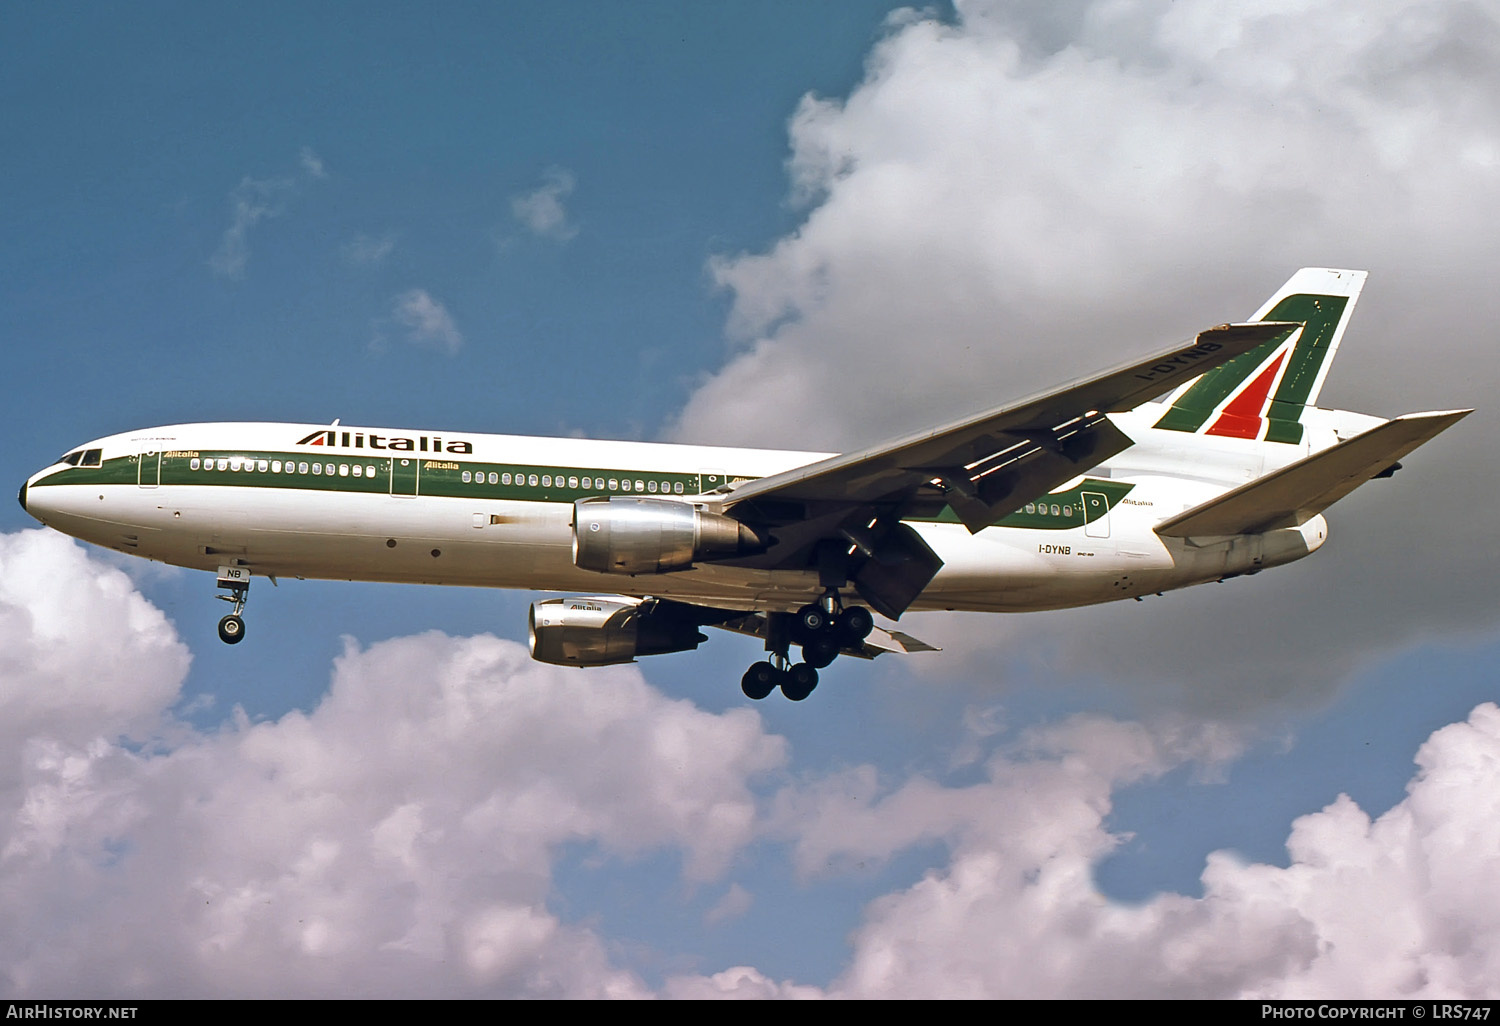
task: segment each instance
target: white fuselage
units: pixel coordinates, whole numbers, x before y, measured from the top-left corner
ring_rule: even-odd
[[[30,477],[21,496],[25,508],[46,525],[98,545],[197,570],[238,564],[261,576],[379,581],[660,596],[722,608],[789,611],[818,597],[817,571],[773,571],[706,563],[680,572],[632,576],[584,571],[573,563],[573,501],[591,495],[662,496],[717,504],[727,483],[766,476],[825,458],[827,454],[644,443],[259,423],[203,423],[110,435],[83,446],[97,466],[57,464]],[[1213,539],[1159,538],[1152,529],[1160,521],[1380,421],[1354,414],[1307,410],[1305,440],[1289,445],[1152,429],[1155,409],[1112,416],[1136,445],[998,525],[973,534],[957,522],[923,521],[912,524],[945,565],[910,608],[1015,611],[1076,606],[1168,590],[1289,562],[1319,547],[1327,534],[1321,515],[1299,528]]]

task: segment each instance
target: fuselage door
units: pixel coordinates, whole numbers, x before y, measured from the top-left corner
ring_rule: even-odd
[[[160,482],[160,466],[161,454],[157,452],[145,452],[138,457],[138,483],[141,488],[156,488]]]
[[[402,497],[413,497],[418,493],[419,461],[413,457],[391,456],[391,495]]]
[[[1107,497],[1102,493],[1083,491],[1081,495],[1085,522],[1085,533],[1087,537],[1100,538],[1108,538],[1110,534],[1108,515],[1109,509]]]

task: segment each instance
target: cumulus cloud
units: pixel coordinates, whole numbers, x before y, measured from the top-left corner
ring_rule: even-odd
[[[1500,892],[1487,866],[1500,836],[1495,815],[1500,777],[1500,709],[1486,703],[1465,722],[1435,732],[1418,754],[1419,770],[1404,801],[1374,820],[1346,796],[1296,821],[1288,838],[1288,867],[1244,863],[1227,851],[1213,854],[1204,870],[1202,898],[1165,893],[1137,906],[1108,901],[1091,886],[1092,866],[1120,840],[1104,828],[1112,790],[1143,774],[1163,771],[1171,751],[1138,725],[1088,722],[1093,740],[1063,740],[1040,761],[996,757],[986,782],[952,792],[948,801],[967,805],[949,863],[907,888],[873,902],[854,938],[855,958],[830,993],[858,997],[1277,997],[1483,998],[1491,994],[1500,959]]]
[[[1500,526],[1487,476],[1497,361],[1483,343],[1500,313],[1500,298],[1489,283],[1490,225],[1500,218],[1500,17],[1491,6],[1460,3],[1298,3],[1230,8],[1205,0],[1029,6],[968,0],[951,23],[907,13],[870,54],[865,80],[845,99],[805,97],[790,122],[792,196],[807,207],[802,224],[763,251],[720,256],[709,269],[732,298],[732,348],[722,369],[704,380],[666,433],[675,440],[848,450],[1044,389],[1251,312],[1299,265],[1361,266],[1373,272],[1323,400],[1379,414],[1477,405],[1481,412],[1412,457],[1396,480],[1378,482],[1333,508],[1330,545],[1302,570],[1284,570],[1189,600],[1028,621],[1029,651],[1053,647],[1052,664],[1082,677],[1125,668],[1172,703],[1185,698],[1211,714],[1243,713],[1273,702],[1320,701],[1359,660],[1423,631],[1486,628],[1500,609],[1500,575],[1490,538]],[[995,626],[998,641],[1024,628]]]
[[[563,201],[573,192],[576,182],[574,173],[562,168],[551,168],[544,175],[543,184],[528,192],[511,197],[511,212],[526,230],[539,237],[565,242],[576,236],[579,228],[569,220]]]
[[[211,269],[220,276],[235,280],[243,278],[249,257],[249,233],[260,222],[282,216],[291,200],[298,196],[306,183],[326,178],[327,174],[322,161],[311,149],[304,148],[299,156],[298,172],[265,179],[245,177],[229,196],[231,216],[230,223],[209,262]]]
[[[87,555],[82,547],[54,532],[39,529],[0,536],[0,724],[0,753],[19,754],[37,733],[73,747],[122,736],[147,741],[162,724],[162,711],[174,702],[189,665],[188,652],[163,614],[140,596],[125,573]],[[17,765],[0,762],[0,781],[12,781]]]
[[[396,296],[393,311],[393,318],[406,329],[407,340],[414,344],[432,347],[451,354],[456,353],[462,346],[464,339],[446,306],[422,289],[413,289]]]
[[[565,922],[548,908],[552,862],[562,845],[586,843],[619,858],[666,848],[680,852],[686,881],[714,878],[753,834],[757,806],[747,782],[785,762],[786,750],[749,709],[712,715],[650,689],[632,668],[583,675],[531,663],[522,646],[488,637],[457,639],[433,633],[360,648],[351,641],[336,665],[328,694],[315,710],[256,725],[240,717],[211,733],[179,729],[171,745],[152,751],[121,743],[120,734],[138,720],[163,716],[183,672],[183,649],[164,620],[114,571],[87,560],[67,541],[33,532],[4,539],[5,597],[6,650],[21,666],[6,672],[7,729],[15,732],[0,779],[0,892],[8,896],[0,936],[0,976],[10,994],[267,995],[473,994],[639,996],[647,991],[635,975],[613,965],[604,941],[591,927]],[[68,710],[47,690],[64,671],[69,685],[131,682],[131,702],[114,696]],[[110,616],[128,620],[137,660],[125,676],[112,634],[83,629]]]
[[[1375,818],[1343,795],[1291,825],[1287,867],[1245,863],[1226,851],[1209,856],[1200,897],[1164,893],[1138,905],[1111,901],[1093,885],[1094,868],[1124,840],[1108,826],[1115,793],[1184,765],[1219,765],[1240,750],[1236,733],[1181,719],[1140,724],[1085,714],[1006,739],[987,718],[974,737],[995,737],[973,783],[955,784],[907,773],[887,780],[869,766],[783,778],[792,752],[748,707],[716,715],[659,693],[631,666],[582,673],[533,663],[515,642],[429,633],[363,646],[348,640],[318,707],[256,724],[238,714],[215,730],[199,731],[170,719],[188,656],[170,625],[120,574],[54,534],[35,531],[0,537],[1,730],[0,759],[0,980],[9,995],[280,996],[906,997],[911,996],[1485,997],[1500,969],[1500,890],[1490,866],[1500,838],[1500,708],[1487,704],[1427,740],[1405,800]],[[556,866],[562,850],[587,846],[600,873],[654,852],[674,853],[688,887],[729,880],[705,917],[713,924],[745,916],[752,902],[734,867],[750,846],[785,849],[808,901],[857,863],[886,862],[914,848],[942,848],[929,869],[866,905],[845,971],[832,981],[778,980],[752,964],[668,976],[657,989],[620,959],[620,942],[590,917],[558,913]]]

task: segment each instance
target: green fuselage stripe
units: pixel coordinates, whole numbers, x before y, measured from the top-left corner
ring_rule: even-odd
[[[330,452],[317,454],[235,450],[187,450],[107,459],[100,467],[69,468],[36,481],[33,487],[56,485],[144,485],[274,489],[384,495],[405,494],[440,497],[570,504],[579,499],[602,496],[673,497],[698,495],[723,483],[724,476],[669,472],[491,463],[401,455],[369,456]],[[1090,479],[1068,490],[1041,497],[1003,519],[997,526],[1046,530],[1069,530],[1098,519],[1115,506],[1135,485],[1106,479]],[[930,522],[960,522],[947,507],[937,517],[921,518]]]

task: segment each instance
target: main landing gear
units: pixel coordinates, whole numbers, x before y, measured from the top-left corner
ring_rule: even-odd
[[[771,654],[770,660],[754,663],[742,677],[742,692],[753,700],[762,700],[779,687],[786,698],[793,701],[805,700],[818,685],[818,670],[829,666],[844,648],[857,645],[869,635],[874,626],[872,614],[861,606],[842,608],[837,592],[832,590],[819,602],[806,605],[793,614],[768,613],[769,629],[766,647]],[[789,650],[792,643],[801,646],[803,661],[795,664],[790,663]]]
[[[218,570],[217,586],[230,594],[215,596],[220,599],[232,603],[232,612],[220,619],[218,626],[218,636],[224,643],[233,645],[243,640],[245,629],[242,613],[247,601],[250,582],[249,568],[238,566],[221,566]]]

